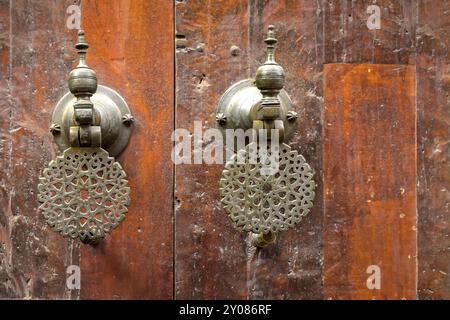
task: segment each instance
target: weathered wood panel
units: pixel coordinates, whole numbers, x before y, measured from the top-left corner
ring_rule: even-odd
[[[324,164],[324,282],[325,298],[342,299],[416,299],[416,243],[417,235],[416,212],[416,133],[415,66],[363,64],[359,65],[331,64],[324,67],[324,91],[325,95],[323,160]],[[367,274],[368,267],[374,265],[380,268],[381,288],[369,290],[365,281],[373,273]]]
[[[10,161],[12,144],[10,132],[9,133],[11,114],[11,106],[9,85],[10,81],[10,42],[11,38],[10,27],[10,4],[9,0],[1,0],[0,3],[0,297],[5,298],[10,298],[18,295],[11,273],[11,266],[9,262],[10,249],[11,247],[9,230],[7,229],[9,223],[6,212],[9,207],[9,196],[11,192],[10,185],[11,176]]]
[[[247,279],[251,291],[249,297],[255,299],[323,299],[322,268],[322,227],[323,215],[322,174],[322,136],[321,111],[323,104],[322,79],[323,58],[322,7],[318,1],[305,0],[299,1],[265,1],[249,0],[250,70],[249,76],[253,77],[257,68],[265,61],[265,45],[263,41],[269,24],[274,24],[279,42],[276,53],[277,61],[285,68],[286,77],[285,88],[293,101],[299,114],[296,133],[288,143],[302,154],[315,171],[316,197],[310,214],[294,229],[281,233],[275,246],[256,251],[249,263],[252,278]]]
[[[192,165],[177,165],[175,173],[175,234],[175,297],[179,299],[200,299],[208,298],[231,299],[245,299],[247,295],[246,272],[247,258],[245,238],[233,229],[222,210],[219,200],[218,183],[222,165]],[[202,129],[214,126],[214,113],[215,105],[222,92],[236,80],[248,77],[248,34],[247,1],[205,2],[196,0],[177,2],[176,7],[176,59],[177,73],[176,127],[188,129],[192,133],[194,128],[194,121],[202,121]],[[233,45],[237,47],[235,57],[230,50]]]
[[[320,9],[316,1],[222,1],[218,2],[197,0],[193,1],[178,1],[176,7],[177,55],[177,118],[176,127],[185,128],[193,132],[194,120],[202,121],[203,128],[215,127],[214,112],[219,96],[233,83],[253,76],[257,68],[264,60],[264,40],[268,24],[275,24],[279,44],[277,59],[285,68],[287,77],[286,88],[297,106],[301,117],[297,123],[300,129],[291,144],[302,152],[317,172],[317,199],[311,215],[294,230],[281,234],[274,247],[258,250],[252,248],[247,237],[234,229],[219,203],[218,184],[223,165],[181,165],[176,167],[176,298],[236,298],[310,299],[322,297],[321,250],[321,235],[322,219],[320,121],[322,99],[321,84],[322,41]]]
[[[74,1],[33,1],[19,0],[10,2],[1,0],[1,34],[2,106],[1,113],[2,129],[2,181],[0,223],[0,250],[2,283],[4,292],[0,292],[1,296],[20,298],[71,298],[71,293],[65,288],[66,266],[79,263],[76,246],[51,231],[37,211],[38,203],[36,198],[38,178],[41,171],[55,155],[51,136],[48,130],[52,110],[57,100],[66,91],[66,78],[72,64],[67,59],[72,51],[72,46],[66,45],[73,39],[67,31],[65,23],[66,7]],[[4,90],[9,90],[9,94],[3,96]],[[9,58],[5,50],[9,50],[10,54]],[[5,102],[10,105],[5,107]]]
[[[107,239],[96,247],[81,246],[81,298],[120,299],[169,299],[173,297],[173,168],[171,160],[171,136],[174,120],[174,80],[173,5],[170,1],[160,0],[156,1],[136,0],[90,1],[82,2],[83,26],[91,48],[88,53],[88,63],[97,72],[99,83],[115,88],[125,99],[129,105],[135,118],[134,130],[128,146],[119,159],[127,173],[131,192],[131,205],[126,219]]]
[[[323,100],[322,63],[417,64],[418,244],[418,294],[421,299],[450,298],[449,181],[449,91],[450,4],[449,0],[380,0],[375,2],[381,9],[381,30],[368,30],[366,9],[374,1],[257,0],[221,1],[177,0],[177,126],[193,131],[193,120],[203,121],[204,129],[215,126],[213,112],[218,98],[228,86],[238,80],[252,76],[264,57],[263,39],[268,24],[275,24],[280,42],[277,57],[286,70],[286,88],[300,111],[299,131],[290,143],[303,154],[316,170],[318,185],[314,211],[296,229],[282,234],[275,246],[259,251],[251,250],[247,238],[233,229],[219,203],[217,186],[222,166],[183,165],[177,168],[176,231],[176,297],[181,298],[281,298],[300,299],[323,298],[321,259],[334,259],[335,252],[322,254],[322,234],[334,231],[328,224],[322,227],[322,133],[321,112]],[[85,26],[89,43],[88,63],[98,72],[100,82],[116,89],[127,99],[138,120],[130,146],[119,159],[127,171],[132,188],[132,205],[127,220],[106,242],[95,249],[82,246],[82,298],[169,298],[173,296],[173,251],[172,164],[170,160],[170,134],[173,127],[173,3],[169,1],[106,1],[84,0]],[[77,1],[0,0],[0,297],[29,298],[78,298],[78,290],[68,291],[65,286],[66,266],[79,263],[77,242],[72,243],[51,232],[37,212],[36,189],[39,172],[56,154],[48,128],[54,104],[67,90],[67,75],[76,57],[73,48],[76,32],[65,27],[66,8]],[[365,282],[368,273],[351,279]],[[353,232],[351,224],[343,229]],[[149,76],[155,68],[158,76]]]
[[[415,51],[416,4],[412,1],[406,0],[381,0],[376,2],[365,0],[353,1],[349,0],[339,1],[329,1],[323,0],[324,20],[323,26],[324,56],[325,63],[369,63],[408,64]],[[367,22],[370,16],[366,8],[375,3],[380,9],[380,29],[368,29]]]
[[[450,84],[450,1],[419,1],[418,5],[417,34],[416,39],[417,55],[418,135],[418,215],[419,219],[418,251],[419,299],[450,299],[450,146],[450,100],[449,96]]]

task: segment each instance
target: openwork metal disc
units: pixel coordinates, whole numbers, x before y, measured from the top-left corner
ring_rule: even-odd
[[[127,207],[130,202],[130,190],[126,176],[120,164],[113,159],[103,148],[69,148],[64,151],[62,155],[51,161],[40,177],[38,200],[42,203],[39,207],[49,225],[56,231],[65,236],[72,238],[78,238],[87,243],[95,243],[120,224],[128,211]]]
[[[315,184],[313,179],[314,171],[301,155],[286,144],[280,144],[276,150],[269,145],[261,147],[255,142],[248,145],[233,156],[225,166],[220,181],[220,189],[221,201],[227,214],[239,230],[259,233],[278,232],[292,227],[308,214],[313,204]]]

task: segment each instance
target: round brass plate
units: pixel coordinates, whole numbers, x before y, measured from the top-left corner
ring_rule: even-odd
[[[106,151],[100,148],[68,148],[63,153],[52,160],[39,178],[38,192],[38,199],[41,203],[39,209],[52,229],[64,236],[72,238],[77,238],[86,243],[96,243],[119,224],[125,217],[130,200],[130,191],[125,173],[120,164],[110,157]]]
[[[251,143],[234,155],[225,166],[220,181],[220,188],[221,201],[226,212],[232,221],[239,230],[266,234],[270,232],[276,233],[292,227],[308,214],[313,204],[315,193],[314,171],[301,155],[284,143],[272,150],[272,145],[261,147],[256,143]],[[267,152],[261,152],[263,147]]]
[[[239,128],[244,130],[251,129],[253,125],[253,121],[256,120],[256,112],[262,98],[261,93],[254,83],[254,79],[247,79],[238,82],[231,86],[220,98],[216,111],[216,115],[224,115],[226,118],[226,122],[219,126],[224,134],[226,129],[237,129]],[[285,141],[291,137],[296,127],[296,121],[288,121],[287,116],[289,111],[295,111],[294,106],[286,91],[282,89],[279,94],[280,106],[281,106],[279,119],[283,121],[285,133]]]
[[[99,85],[96,92],[91,99],[94,105],[95,115],[95,121],[94,125],[101,125],[101,140],[102,148],[106,150],[111,156],[116,157],[122,152],[128,143],[131,132],[131,126],[122,122],[123,116],[131,113],[129,108],[124,99],[114,90],[105,86]],[[69,134],[70,136],[70,126],[75,125],[73,122],[73,103],[77,100],[69,91],[58,102],[54,110],[52,118],[52,123],[60,125],[62,131],[54,133],[54,140],[61,152],[70,147]]]

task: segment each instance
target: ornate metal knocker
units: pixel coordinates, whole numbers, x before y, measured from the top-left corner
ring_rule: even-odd
[[[267,47],[267,58],[265,63],[258,68],[255,79],[249,79],[238,82],[229,88],[220,99],[216,112],[216,119],[222,129],[253,129],[258,138],[247,144],[245,148],[238,151],[226,164],[220,180],[220,196],[225,211],[239,230],[253,233],[253,244],[261,248],[274,241],[278,232],[286,230],[298,223],[308,214],[313,204],[315,184],[313,178],[314,172],[303,156],[283,142],[292,134],[297,114],[287,93],[284,89],[284,69],[274,60],[274,53],[277,40],[274,36],[274,27],[269,25],[268,36],[265,40]],[[278,134],[278,139],[272,137],[268,132],[275,130]],[[260,138],[262,132],[266,140]]]
[[[38,190],[39,210],[44,216],[49,226],[55,231],[66,237],[79,238],[83,243],[95,244],[120,223],[125,217],[130,200],[130,191],[125,173],[120,164],[114,159],[127,145],[131,131],[131,125],[133,118],[125,101],[116,91],[104,86],[97,86],[96,73],[86,65],[86,53],[89,46],[85,41],[84,32],[80,29],[76,46],[79,57],[79,64],[69,74],[69,85],[70,93],[65,94],[55,107],[50,128],[61,153],[43,170],[39,181]]]

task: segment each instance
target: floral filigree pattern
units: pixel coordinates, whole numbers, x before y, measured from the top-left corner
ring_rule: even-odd
[[[225,166],[220,181],[220,189],[221,201],[227,214],[238,229],[242,231],[251,231],[255,233],[265,233],[286,230],[301,221],[309,212],[313,204],[315,184],[313,179],[314,171],[301,155],[286,144],[281,144],[275,149],[269,144],[262,148],[255,142],[248,145],[232,157]]]
[[[72,238],[78,238],[87,243],[93,243],[103,238],[123,220],[128,211],[127,207],[130,202],[130,190],[126,176],[120,164],[113,159],[106,151],[100,148],[69,148],[61,155],[51,161],[39,179],[38,191],[39,191],[38,199],[41,204],[39,208],[50,227],[64,236]]]

